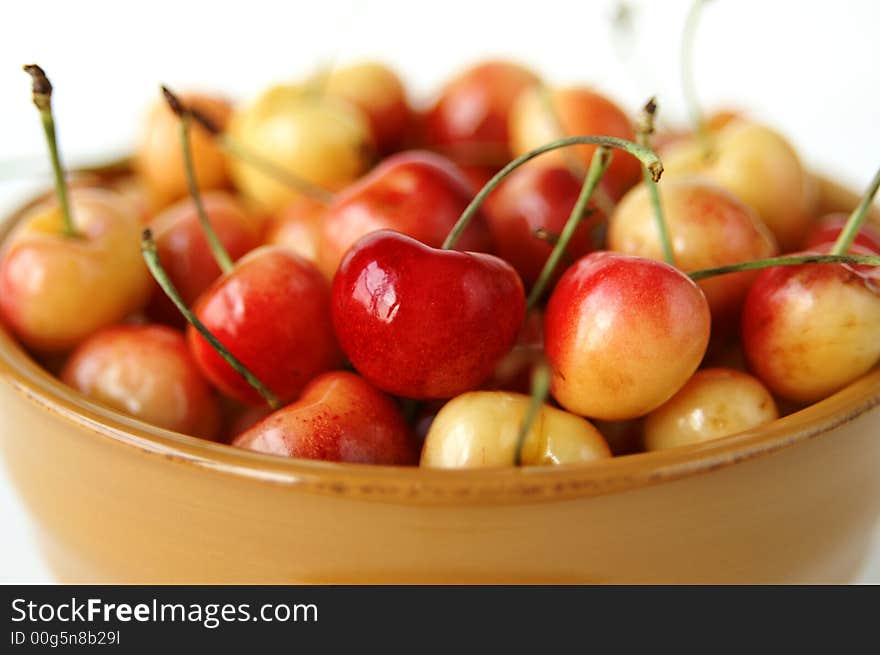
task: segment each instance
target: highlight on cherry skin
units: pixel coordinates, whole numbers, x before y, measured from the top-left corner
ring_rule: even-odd
[[[643,428],[644,447],[648,450],[657,450],[704,442],[743,432],[775,420],[779,415],[774,399],[764,385],[755,377],[733,369],[709,368],[697,371],[673,397],[646,417]]]
[[[156,426],[210,440],[217,438],[221,425],[220,409],[210,387],[202,376],[187,346],[183,333],[170,327],[153,325],[124,325],[105,328],[93,334],[73,351],[62,372],[61,379],[67,384],[92,399]]]
[[[418,458],[418,446],[398,407],[390,398],[353,373],[342,371],[332,371],[319,376],[310,382],[298,400],[270,415],[236,438],[232,445],[262,453],[340,462],[392,465],[414,465]]]
[[[523,394],[500,391],[475,391],[462,394],[447,403],[435,417],[428,432],[421,455],[420,466],[430,468],[478,468],[511,466],[516,463],[519,433],[531,399]],[[585,419],[543,403],[522,445],[520,465],[526,466],[575,464],[611,457],[611,452],[600,432]]]

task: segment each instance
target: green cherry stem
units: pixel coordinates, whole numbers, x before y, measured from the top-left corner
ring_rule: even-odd
[[[686,274],[691,278],[696,281],[716,276],[745,271],[762,269],[780,266],[789,266],[809,264],[842,264],[876,266],[880,266],[880,255],[874,255],[866,256],[862,255],[812,254],[795,255],[756,260],[695,271]]]
[[[487,182],[465,209],[442,245],[442,249],[453,249],[489,194],[513,171],[529,161],[547,152],[561,148],[577,145],[592,145],[605,146],[622,150],[638,158],[648,169],[655,182],[662,176],[663,167],[659,157],[651,150],[630,141],[615,137],[586,135],[567,137],[553,141],[524,154],[511,161]]]
[[[47,145],[50,155],[55,189],[62,216],[62,232],[65,237],[74,238],[79,236],[74,223],[70,206],[68,190],[58,147],[51,100],[53,87],[40,66],[34,64],[24,66],[23,70],[32,77],[32,92],[33,102],[39,111]]]
[[[879,168],[874,177],[869,185],[858,206],[854,209],[832,249],[830,254],[837,255],[841,255],[846,254],[856,238],[868,215],[868,212],[880,187],[880,170]]]
[[[595,152],[577,200],[543,268],[529,294],[526,307],[529,313],[539,301],[553,276],[577,228],[580,224],[586,212],[588,204],[594,192],[611,162],[612,154],[610,149],[606,146],[600,146]]]
[[[192,107],[190,112],[193,119],[211,135],[225,152],[255,168],[284,185],[323,205],[329,204],[335,196],[331,192],[300,177],[268,158],[245,146],[225,133],[209,118],[203,113]]]
[[[683,32],[681,50],[681,72],[683,92],[692,126],[702,147],[704,156],[708,157],[712,148],[711,139],[700,106],[696,89],[695,77],[693,68],[694,60],[694,44],[701,12],[704,5],[709,0],[694,0],[687,16]]]
[[[535,422],[549,394],[551,377],[550,368],[546,360],[542,360],[535,368],[532,379],[530,403],[523,418],[518,434],[515,452],[515,465],[520,466],[522,462],[522,453],[527,437]]]
[[[189,132],[191,123],[191,111],[182,104],[178,97],[163,85],[161,89],[166,102],[179,119],[179,130],[186,177],[190,195],[195,205],[200,223],[214,258],[223,273],[228,273],[233,269],[234,264],[211,222],[204,208],[194,166]]]
[[[153,277],[165,293],[185,318],[209,343],[225,361],[245,379],[263,398],[273,411],[279,408],[281,404],[277,397],[252,373],[231,353],[222,344],[185,304],[162,266],[153,240],[151,231],[148,229],[143,232],[141,244],[142,255]]]
[[[675,266],[675,260],[673,248],[662,206],[658,185],[652,178],[644,163],[642,167],[644,182],[648,191],[654,214],[664,260],[668,264]],[[650,149],[654,128],[654,120],[657,108],[656,99],[652,97],[644,107],[638,123],[637,134],[637,143]]]

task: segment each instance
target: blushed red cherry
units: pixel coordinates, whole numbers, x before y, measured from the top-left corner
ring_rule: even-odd
[[[202,377],[188,349],[183,333],[162,325],[130,325],[109,327],[94,333],[73,352],[60,377],[64,382],[92,399],[144,421],[163,428],[206,439],[215,439],[221,426],[219,408],[208,384]]]
[[[552,394],[563,407],[580,415],[608,420],[624,420],[644,415],[659,406],[677,392],[697,368],[706,350],[710,332],[710,314],[707,301],[700,288],[682,272],[662,262],[607,252],[596,252],[582,258],[563,275],[550,298],[545,315],[545,350],[552,369]]]
[[[312,262],[317,264],[319,259],[320,240],[324,213],[327,205],[305,196],[293,199],[283,209],[270,219],[265,238],[266,244],[284,247]]]
[[[513,104],[522,92],[538,83],[538,77],[531,71],[518,64],[502,61],[486,61],[470,68],[453,79],[444,87],[438,100],[424,118],[425,142],[431,146],[438,147],[452,156],[472,163],[495,164],[502,165],[512,157],[509,147],[509,113]]]
[[[269,454],[329,461],[386,465],[414,465],[418,459],[418,446],[395,403],[354,373],[334,371],[323,374],[310,383],[299,400],[273,413],[235,439],[233,445],[238,447]]]
[[[362,238],[348,253],[340,266],[333,283],[333,323],[342,348],[356,369],[370,382],[384,391],[408,398],[448,398],[476,388],[490,376],[498,362],[513,346],[524,317],[525,299],[522,284],[514,269],[501,259],[487,254],[434,249],[406,235],[382,230]]]
[[[221,275],[221,271],[210,248],[200,223],[197,209],[193,199],[186,199],[161,212],[150,224],[161,263],[184,302],[189,306]],[[214,191],[201,194],[206,214],[221,243],[232,260],[236,260],[259,245],[261,240],[262,220],[246,211],[235,197],[224,191]],[[157,287],[148,307],[148,314],[157,320],[174,325],[183,325],[183,319],[168,297]]]
[[[514,266],[526,286],[530,287],[539,276],[553,248],[552,244],[536,235],[540,229],[551,235],[560,233],[568,219],[580,193],[582,183],[568,168],[551,163],[543,165],[524,166],[516,170],[489,195],[484,206],[484,213],[492,235],[496,254]],[[593,250],[591,232],[602,215],[595,215],[579,225],[566,251],[575,260]]]
[[[743,310],[741,336],[750,368],[773,393],[793,401],[808,402],[820,399],[842,388],[868,371],[880,360],[880,301],[878,268],[833,264],[808,264],[772,268],[762,271],[750,289]],[[848,252],[866,256],[877,253],[854,244]]]
[[[200,298],[192,310],[209,331],[283,402],[294,399],[313,377],[341,365],[341,355],[333,334],[330,311],[330,295],[328,283],[310,262],[283,248],[266,246],[253,251],[237,262],[232,270],[218,279]],[[191,325],[187,330],[190,346],[203,373],[219,390],[243,402],[259,404],[264,400],[245,379],[229,365]]]
[[[337,196],[324,214],[319,256],[321,269],[331,279],[347,250],[362,236],[378,230],[389,229],[405,234],[433,247],[439,247],[474,195],[473,187],[456,166],[442,156],[422,151],[410,151],[392,156],[359,181]],[[490,249],[491,238],[481,215],[471,223],[457,246],[463,250],[485,251]]]

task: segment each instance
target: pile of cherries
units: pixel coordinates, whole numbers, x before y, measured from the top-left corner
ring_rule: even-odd
[[[489,61],[473,66],[445,85],[431,107],[417,109],[394,71],[377,62],[334,68],[301,83],[271,87],[250,103],[234,107],[219,96],[166,93],[147,116],[130,175],[64,174],[56,146],[49,81],[37,66],[28,67],[56,173],[56,192],[23,215],[0,249],[0,317],[10,332],[64,382],[93,400],[162,428],[265,453],[332,461],[453,468],[572,463],[717,439],[755,427],[838,391],[870,370],[880,359],[880,231],[867,220],[879,176],[852,215],[817,216],[816,184],[790,145],[778,132],[733,113],[718,114],[693,131],[658,134],[652,151],[654,103],[636,117],[590,87],[550,88],[531,70],[507,61]]]

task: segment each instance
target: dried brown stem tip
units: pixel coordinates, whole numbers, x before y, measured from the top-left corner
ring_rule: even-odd
[[[213,136],[219,135],[222,131],[220,127],[215,122],[202,112],[193,107],[189,107],[189,112],[193,120]]]
[[[44,109],[49,108],[52,91],[52,86],[41,67],[35,64],[24,65],[22,69],[32,77],[32,88],[33,100],[39,109]]]
[[[645,105],[639,119],[637,127],[637,131],[640,136],[649,136],[655,132],[654,121],[657,109],[656,97],[651,97]]]
[[[171,110],[179,117],[190,112],[183,104],[176,95],[172,91],[162,84],[161,89],[163,96]]]

